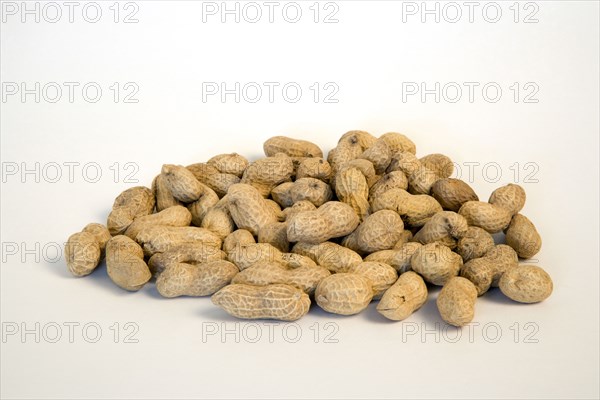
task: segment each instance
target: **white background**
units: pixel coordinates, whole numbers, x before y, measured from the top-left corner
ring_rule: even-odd
[[[403,2],[339,1],[321,12],[316,24],[311,2],[299,2],[303,15],[298,23],[285,22],[279,4],[271,24],[264,4],[262,20],[254,24],[231,16],[222,24],[219,14],[203,16],[203,3],[137,1],[136,24],[121,21],[136,8],[122,4],[117,24],[111,2],[101,3],[102,17],[96,24],[85,21],[80,2],[71,24],[65,5],[61,21],[50,23],[56,11],[48,8],[38,24],[31,15],[22,23],[20,1],[16,15],[3,9],[1,33],[1,76],[4,97],[1,104],[2,216],[1,319],[4,336],[1,346],[1,394],[3,398],[226,398],[237,397],[432,398],[599,398],[599,260],[598,255],[599,7],[596,1],[520,3],[517,23],[512,2],[499,2],[503,14],[496,24],[484,20],[481,1],[470,23],[466,6],[458,23],[447,22],[455,15],[449,7],[436,24],[435,16],[403,15]],[[375,303],[358,316],[343,317],[327,314],[316,307],[296,325],[252,323],[231,318],[205,298],[161,299],[151,283],[138,293],[127,293],[110,283],[103,265],[88,278],[71,278],[56,248],[88,222],[104,222],[116,194],[129,186],[125,174],[147,186],[165,163],[187,164],[203,161],[216,154],[235,151],[253,159],[261,156],[264,139],[280,134],[310,139],[329,151],[341,133],[358,128],[379,135],[388,131],[404,132],[416,142],[419,155],[442,151],[457,163],[461,178],[471,182],[483,201],[498,186],[514,181],[526,187],[528,198],[523,213],[535,222],[545,243],[535,260],[552,275],[556,288],[551,298],[541,304],[523,305],[510,302],[495,289],[479,300],[474,324],[461,330],[445,327],[435,309],[436,289],[423,309],[399,324],[388,321],[375,312]],[[259,102],[211,95],[203,102],[203,82],[279,83],[272,104],[265,89]],[[433,95],[403,97],[403,82],[425,82],[428,88],[453,82],[477,82],[473,100],[469,101],[466,85],[461,99],[453,104],[454,91],[436,101]],[[35,84],[78,82],[72,103],[65,85],[61,99],[51,104],[56,92],[41,93],[39,104],[32,95],[7,94],[11,82],[33,88]],[[335,103],[315,102],[310,85],[336,84]],[[123,96],[126,82],[137,84],[136,103],[115,102],[111,86],[117,81]],[[102,97],[94,104],[82,97],[81,86],[93,81],[102,88]],[[281,87],[293,81],[304,90],[296,104],[282,98]],[[493,104],[480,89],[491,81],[502,88],[502,98]],[[336,23],[323,23],[323,18],[337,6]],[[537,103],[523,102],[534,86]],[[538,23],[523,23],[524,17],[534,11]],[[516,103],[511,86],[517,81],[521,91]],[[94,325],[103,331],[96,344],[87,342],[95,337]],[[139,343],[125,343],[134,326],[139,328],[131,338]],[[67,324],[76,323],[71,344]],[[23,328],[35,331],[39,322],[39,332],[21,336]],[[63,334],[53,344],[57,324]],[[75,162],[72,180],[66,163]],[[23,169],[37,169],[40,173],[22,174]],[[103,175],[95,182],[96,165]],[[18,334],[6,335],[16,325]]]

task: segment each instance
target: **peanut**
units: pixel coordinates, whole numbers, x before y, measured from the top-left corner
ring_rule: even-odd
[[[283,153],[290,157],[312,157],[323,158],[323,151],[315,144],[305,140],[295,139],[283,136],[276,136],[270,138],[264,143],[263,148],[266,156],[270,157],[275,155],[278,153]]]
[[[249,319],[273,319],[285,321],[293,321],[297,320],[306,314],[310,307],[310,300],[307,294],[301,290],[292,286],[283,284],[276,284],[265,286],[255,286],[240,284],[231,284],[220,290],[211,297],[212,302],[216,305],[222,307],[227,313],[238,318]]]
[[[318,244],[312,244],[300,242],[292,247],[292,252],[301,255],[308,257],[316,263],[334,273],[347,272],[354,266],[361,263],[363,260],[359,254],[347,248],[331,242],[325,242]]]
[[[224,195],[212,208],[208,209],[202,220],[201,227],[207,229],[223,239],[233,232],[236,227],[230,212],[228,195]]]
[[[164,176],[162,174],[158,174],[154,179],[152,183],[152,190],[156,200],[156,210],[159,212],[167,208],[183,204],[172,195],[169,189],[166,184]]]
[[[369,214],[369,204],[368,199],[369,193],[369,189],[366,178],[358,168],[350,168],[339,171],[335,179],[335,191],[338,198],[343,202],[351,206],[359,218],[362,220]]]
[[[433,197],[426,195],[413,195],[402,189],[391,189],[374,199],[371,205],[372,212],[376,212],[385,209],[397,212],[408,227],[421,227],[438,212],[442,211],[442,207]]]
[[[483,257],[488,251],[494,247],[494,240],[491,234],[481,228],[473,226],[470,226],[458,241],[456,251],[462,257],[465,262],[477,258]]]
[[[402,171],[394,171],[384,175],[376,182],[370,187],[369,194],[369,202],[372,203],[374,199],[389,190],[394,189],[400,189],[407,190],[408,186],[408,181],[405,175]]]
[[[79,277],[89,275],[98,265],[104,252],[105,246],[111,236],[107,228],[102,224],[92,223],[85,226],[82,231],[74,234],[70,236],[65,247],[65,257],[68,269],[74,275]]]
[[[241,178],[245,169],[249,164],[248,160],[244,157],[236,153],[232,153],[228,154],[221,154],[213,157],[207,161],[207,164],[217,169],[220,173],[233,175]]]
[[[367,217],[357,228],[353,233],[344,238],[342,245],[360,253],[369,253],[392,248],[398,241],[403,231],[404,226],[401,218],[396,212],[389,210],[381,210]]]
[[[532,222],[526,217],[521,214],[515,214],[505,232],[506,236],[506,243],[515,250],[519,257],[522,258],[527,259],[532,257],[539,252],[542,244],[541,237]]]
[[[372,262],[366,261],[352,266],[348,271],[349,273],[353,273],[361,275],[367,278],[372,283],[373,298],[374,300],[378,299],[395,283],[398,278],[398,275],[395,269],[389,265],[381,262]]]
[[[151,278],[151,273],[148,267],[144,261],[144,253],[141,247],[131,239],[123,235],[118,235],[113,237],[107,242],[106,249],[106,253],[107,273],[111,280],[118,286],[129,291],[136,291],[142,288]]]
[[[156,283],[156,287],[159,293],[164,297],[171,298],[181,296],[194,296],[194,297],[211,295],[230,283],[232,279],[239,271],[235,265],[227,261],[219,260],[194,265],[180,262],[171,264],[158,276]]]
[[[351,315],[359,313],[366,308],[373,298],[373,293],[372,284],[370,280],[362,275],[350,273],[336,273],[322,280],[318,285],[315,292],[315,300],[322,309],[328,312],[343,315]]]
[[[145,255],[150,256],[159,252],[164,252],[175,246],[188,242],[200,242],[208,246],[216,246],[220,247],[222,243],[221,239],[214,233],[204,228],[190,227],[150,226],[143,229],[136,235],[136,240],[143,248]]]
[[[310,211],[300,212],[291,216],[288,221],[287,234],[289,242],[306,242],[315,244],[324,242],[330,239],[347,235],[357,227],[359,222],[358,218],[350,206],[340,202],[331,201],[326,203],[314,211]]]
[[[327,161],[322,158],[307,158],[301,161],[296,171],[296,179],[307,178],[313,178],[321,180],[324,182],[329,182],[331,178],[332,174],[332,169],[330,165]]]
[[[147,227],[154,226],[169,226],[178,227],[189,226],[192,219],[192,216],[188,209],[182,206],[178,205],[164,209],[157,213],[138,217],[137,216],[124,233],[125,235],[134,240],[140,231]]]
[[[186,168],[178,165],[164,164],[161,173],[163,175],[165,184],[174,198],[184,203],[189,203],[197,201],[203,191],[203,186],[196,178],[193,173]]]
[[[176,245],[164,252],[155,254],[148,260],[148,266],[155,277],[159,275],[170,265],[178,263],[197,264],[213,261],[222,260],[226,258],[225,252],[213,244],[206,244],[202,242],[191,242]]]
[[[223,197],[227,193],[230,186],[234,184],[239,183],[241,179],[237,175],[225,173],[221,173],[217,168],[207,163],[196,163],[186,167],[189,171],[193,173],[196,179],[200,182],[206,185],[214,191],[219,197]]]
[[[490,259],[486,258],[476,258],[468,261],[461,267],[460,276],[466,278],[474,284],[477,290],[478,296],[480,296],[487,292],[491,286],[495,272],[495,268]]]
[[[436,301],[437,307],[442,318],[447,323],[459,327],[468,324],[473,320],[474,314],[474,308],[477,297],[477,289],[469,280],[462,277],[453,277],[445,284],[440,292]]]
[[[457,246],[457,239],[461,238],[468,230],[468,225],[466,219],[457,213],[450,211],[442,211],[435,214],[414,236],[414,240],[423,244],[438,242],[453,249]]]
[[[446,179],[441,179],[435,182],[431,189],[432,195],[439,203],[446,210],[458,212],[461,206],[468,201],[478,201],[479,199],[473,189],[465,182],[461,180],[453,178],[444,178]]]
[[[421,307],[426,302],[428,294],[427,287],[421,276],[414,272],[410,271],[403,274],[397,280],[383,295],[376,308],[378,312],[388,319],[396,321],[404,320]]]
[[[501,231],[509,225],[512,215],[505,208],[489,203],[478,201],[468,201],[460,207],[459,214],[461,215],[467,220],[468,224],[482,228],[491,233],[496,233]]]
[[[152,191],[145,187],[139,186],[128,189],[123,192],[115,199],[112,210],[108,216],[107,225],[109,231],[113,236],[121,234],[126,230],[136,217],[147,215],[152,213],[155,205],[155,200]]]
[[[426,281],[435,285],[442,286],[446,284],[452,277],[457,276],[463,263],[462,258],[457,254],[453,252],[449,248],[438,243],[431,243],[423,246],[415,251],[411,259],[411,266],[412,270],[420,274]]]
[[[411,259],[414,253],[423,246],[419,243],[413,242],[408,242],[399,248],[390,250],[384,250],[372,253],[365,258],[365,261],[373,261],[382,262],[390,265],[395,268],[398,274],[402,274],[410,270],[411,270]]]
[[[512,217],[519,212],[524,206],[526,199],[526,195],[524,190],[521,186],[514,184],[508,184],[495,190],[491,195],[488,202],[508,210]]]
[[[493,247],[487,251],[484,257],[490,260],[495,269],[492,284],[493,287],[498,287],[499,280],[504,272],[511,268],[518,266],[518,256],[514,249],[507,245],[501,244]]]
[[[534,303],[543,301],[550,296],[553,290],[553,283],[547,272],[538,266],[530,265],[521,265],[517,267],[508,269],[502,276],[499,281],[499,286],[502,293],[512,300],[523,303]]]
[[[235,184],[230,187],[228,193],[228,205],[230,214],[238,228],[246,229],[254,235],[257,235],[261,227],[268,224],[273,223],[278,221],[272,207],[267,204],[257,189],[253,186],[246,184]]]
[[[252,234],[248,231],[243,229],[237,229],[231,233],[224,239],[223,244],[223,249],[226,253],[230,253],[232,251],[238,246],[256,243],[254,238]]]
[[[279,152],[277,155],[257,160],[249,165],[245,170],[241,180],[241,184],[248,184],[254,186],[262,196],[266,198],[277,185],[290,180],[294,170],[293,162],[291,158]]]
[[[219,196],[210,188],[204,184],[200,184],[202,188],[199,198],[195,201],[187,206],[191,214],[192,218],[191,223],[195,226],[202,226],[203,219],[206,215],[219,201]]]

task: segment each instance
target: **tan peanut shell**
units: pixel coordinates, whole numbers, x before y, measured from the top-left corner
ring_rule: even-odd
[[[441,179],[435,182],[431,189],[431,194],[440,204],[445,210],[458,212],[461,206],[468,201],[478,201],[479,199],[477,195],[471,187],[465,182],[459,179],[451,178],[444,178],[446,179]]]
[[[446,284],[452,277],[457,276],[463,263],[462,258],[457,254],[453,252],[449,248],[438,243],[431,243],[423,246],[415,251],[411,259],[411,266],[412,270],[420,274],[426,281],[435,285],[442,286]]]
[[[223,244],[223,249],[226,253],[230,253],[232,251],[237,247],[249,244],[256,243],[253,235],[249,231],[242,229],[237,229],[231,233],[224,239]]]
[[[238,273],[238,268],[233,264],[224,260],[218,260],[199,264],[178,263],[170,264],[158,277],[156,283],[156,287],[159,293],[164,297],[171,298],[181,296],[194,296],[194,297],[211,295],[230,283],[232,278]]]
[[[494,240],[491,234],[481,228],[473,226],[470,226],[457,243],[456,252],[462,257],[465,262],[473,259],[482,257],[490,250],[494,247]]]
[[[389,210],[381,210],[370,215],[358,226],[356,230],[349,235],[342,241],[342,245],[360,253],[369,253],[392,248],[397,243],[404,229],[403,221],[396,212]]]
[[[142,288],[151,278],[151,273],[148,267],[144,261],[144,253],[142,249],[136,242],[124,235],[116,235],[107,242],[106,249],[106,255],[107,273],[111,280],[118,286],[129,291],[136,291]]]
[[[502,293],[512,300],[523,303],[534,303],[543,301],[550,296],[553,290],[553,283],[551,278],[547,272],[540,267],[532,265],[521,265],[517,267],[508,269],[502,276],[499,281],[499,286]]]
[[[442,211],[442,207],[439,204],[433,197],[426,195],[413,195],[402,189],[392,189],[373,199],[371,206],[371,211],[374,212],[385,209],[397,212],[408,227],[421,227],[438,212]]]
[[[393,249],[397,249],[402,248],[405,244],[413,240],[413,235],[411,231],[406,229],[402,231],[402,232],[399,239],[394,246]]]
[[[384,175],[376,182],[370,187],[369,194],[369,201],[371,202],[377,197],[389,190],[394,189],[399,189],[408,190],[408,181],[405,175],[402,171],[393,171]]]
[[[203,190],[203,186],[196,178],[193,173],[183,166],[169,164],[165,164],[162,168],[161,173],[163,176],[166,185],[173,197],[184,203],[190,203],[196,201],[200,196]]]
[[[162,174],[158,174],[154,179],[152,183],[152,190],[155,197],[156,205],[156,210],[159,212],[167,208],[184,204],[175,198],[171,193],[169,189],[166,184],[164,176]]]
[[[92,234],[95,238],[99,245],[102,255],[104,255],[106,244],[111,237],[111,235],[109,231],[105,225],[98,223],[90,223],[85,226],[81,231]]]
[[[459,213],[461,215],[466,219],[469,225],[481,227],[490,233],[496,233],[501,231],[509,225],[512,216],[509,211],[501,207],[489,203],[477,201],[468,201],[461,206]]]
[[[264,199],[256,188],[250,185],[244,184],[235,184],[230,187],[228,193],[228,205],[231,216],[237,227],[242,229],[246,229],[254,235],[257,235],[261,227],[278,221],[277,217],[274,212],[272,207],[266,203]]]
[[[266,141],[263,146],[264,151],[266,156],[273,156],[278,153],[283,153],[290,157],[316,157],[323,158],[323,151],[315,144],[308,141],[282,136],[275,136]]]
[[[289,252],[290,243],[287,238],[287,224],[284,222],[275,222],[275,223],[264,225],[259,229],[258,236],[258,243],[268,243],[272,245],[279,250],[284,253]]]
[[[363,260],[359,254],[347,248],[335,243],[329,242],[314,244],[299,242],[292,248],[292,252],[311,258],[316,263],[334,273],[343,272],[347,272],[355,265],[360,264]]]
[[[261,286],[272,284],[287,284],[298,288],[310,295],[313,294],[319,282],[331,274],[328,270],[322,267],[314,265],[295,268],[287,268],[282,264],[275,262],[258,262],[237,274],[231,283],[237,283]]]
[[[284,220],[288,220],[291,216],[291,215],[304,211],[314,211],[318,208],[315,205],[308,201],[299,201],[289,207],[285,208],[282,212],[284,216]]]
[[[192,217],[191,223],[195,226],[201,226],[204,218],[211,208],[216,205],[219,201],[219,196],[212,189],[205,185],[201,183],[202,189],[199,199],[190,204],[189,203],[187,207],[190,212]]]
[[[362,221],[369,213],[369,204],[368,200],[369,194],[369,187],[366,178],[358,168],[350,168],[338,172],[338,173],[335,179],[335,191],[338,198],[343,202],[349,205],[359,217]]]
[[[327,161],[322,158],[306,158],[301,161],[296,171],[296,179],[307,178],[313,178],[321,180],[327,183],[330,181],[332,174],[332,169],[330,165]]]
[[[289,187],[289,195],[292,203],[287,205],[288,207],[299,201],[308,201],[318,207],[331,200],[333,195],[333,193],[329,185],[318,179],[314,178],[299,178]]]
[[[411,259],[414,253],[424,245],[416,242],[408,242],[399,248],[388,250],[384,250],[372,253],[365,258],[365,261],[376,261],[385,263],[391,265],[400,274],[404,273],[411,270]]]
[[[452,211],[442,211],[433,215],[431,219],[414,235],[414,240],[423,244],[438,242],[451,248],[455,248],[457,244],[457,239],[461,238],[468,230],[468,225],[466,219],[460,215]]]
[[[495,205],[506,209],[512,216],[521,211],[524,206],[526,199],[526,195],[525,191],[521,186],[514,184],[508,184],[495,190],[491,195],[488,202]]]
[[[237,183],[240,183],[241,179],[236,175],[232,174],[222,173],[215,167],[206,163],[196,163],[186,167],[189,171],[193,173],[196,179],[200,182],[206,185],[214,191],[219,197],[223,197],[227,193],[230,186]]]
[[[155,199],[151,189],[142,186],[138,186],[125,190],[115,199],[112,210],[109,215],[107,221],[107,227],[112,236],[118,235],[123,233],[133,221],[137,217],[147,215],[152,213],[155,205]]]
[[[315,300],[322,309],[328,312],[343,315],[351,315],[359,313],[366,308],[373,298],[373,293],[372,284],[369,279],[359,274],[347,273],[338,273],[329,276],[321,281],[318,285],[315,292]]]
[[[506,244],[514,249],[520,258],[528,259],[538,253],[541,248],[542,242],[541,237],[534,225],[528,218],[521,214],[516,214],[512,219],[508,227],[505,232],[506,238]]]
[[[148,266],[155,277],[158,276],[170,265],[179,263],[198,264],[214,261],[222,260],[226,258],[225,252],[220,249],[220,247],[213,244],[206,244],[202,242],[192,242],[177,245],[164,252],[154,254],[148,261]]]
[[[372,282],[373,299],[378,299],[396,282],[398,275],[395,269],[389,265],[381,262],[371,262],[367,261],[354,265],[347,272],[358,274],[363,276]]]
[[[72,274],[79,277],[89,275],[99,264],[101,257],[101,253],[100,244],[97,239],[92,233],[86,232],[79,232],[70,236],[65,246],[65,256],[67,267]]]
[[[373,186],[381,177],[380,175],[377,175],[375,169],[373,165],[370,161],[363,159],[355,159],[347,162],[341,165],[332,176],[331,186],[335,189],[336,185],[336,179],[339,174],[344,171],[354,168],[359,170],[365,178],[369,188]]]
[[[171,226],[178,227],[189,226],[192,219],[192,216],[188,209],[182,206],[179,205],[167,208],[157,213],[138,217],[135,218],[133,222],[124,233],[128,237],[135,240],[135,239],[140,231],[147,227],[154,226]]]
[[[221,246],[222,242],[221,238],[214,233],[204,228],[192,227],[149,226],[143,229],[136,235],[136,241],[142,245],[145,255],[150,256],[158,252],[164,252],[175,246],[185,243],[200,242],[208,246]]]
[[[517,253],[510,246],[503,244],[498,244],[487,251],[484,257],[490,260],[495,269],[492,284],[493,287],[498,287],[499,280],[504,272],[511,268],[519,266]]]
[[[299,319],[307,313],[310,307],[310,300],[307,294],[301,290],[292,286],[283,284],[276,284],[265,286],[256,286],[240,284],[231,284],[220,290],[211,297],[212,302],[216,305],[221,307],[229,314],[238,318],[249,319],[272,319],[286,321],[294,321]]]
[[[460,275],[473,283],[477,290],[479,296],[480,296],[487,292],[491,286],[495,272],[495,267],[489,258],[475,258],[468,261],[461,267]]]
[[[201,227],[206,229],[214,233],[222,239],[226,237],[235,230],[236,226],[230,212],[228,195],[224,195],[215,205],[210,208],[202,218]]]
[[[425,156],[419,159],[421,165],[429,170],[434,172],[440,179],[444,179],[450,177],[454,171],[454,164],[450,158],[445,155],[437,153],[433,153]]]
[[[274,156],[260,159],[248,165],[244,172],[241,181],[242,184],[249,184],[256,188],[261,195],[266,198],[277,185],[290,180],[294,170],[292,158],[280,153]]]
[[[461,277],[454,277],[446,283],[440,292],[436,301],[438,310],[443,320],[447,323],[458,327],[463,326],[471,322],[474,318],[475,304],[477,297],[477,289],[468,279]]]
[[[245,169],[249,164],[248,160],[244,157],[236,153],[231,153],[227,154],[221,154],[213,157],[207,161],[207,164],[217,169],[221,173],[234,175],[241,178]]]
[[[378,312],[388,319],[396,321],[404,320],[421,307],[426,302],[428,294],[427,286],[421,276],[414,272],[410,271],[401,275],[397,280],[383,295],[376,308]]]
[[[391,149],[388,145],[383,138],[379,138],[376,142],[362,153],[359,158],[365,159],[371,162],[376,170],[377,174],[382,174],[385,172],[391,161],[391,158],[393,154]]]
[[[330,239],[347,235],[353,231],[358,226],[359,220],[353,209],[344,203],[332,201],[324,204],[315,211],[300,212],[291,216],[288,221],[287,235],[290,242],[322,243]]]

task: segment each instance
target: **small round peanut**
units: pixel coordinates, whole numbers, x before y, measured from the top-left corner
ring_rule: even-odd
[[[356,230],[349,235],[342,241],[342,245],[360,253],[369,253],[392,248],[399,240],[404,228],[402,220],[396,212],[389,210],[381,210],[370,215],[358,226]]]
[[[372,200],[389,190],[394,189],[399,189],[408,190],[408,181],[405,174],[401,171],[393,171],[384,175],[375,183],[370,187],[369,194],[369,200],[372,204]]]
[[[491,195],[488,202],[495,205],[503,208],[510,212],[511,216],[517,214],[524,206],[526,199],[526,195],[525,191],[521,186],[514,184],[508,184],[495,190]]]
[[[376,308],[378,312],[388,319],[396,321],[404,320],[421,307],[426,302],[428,294],[427,286],[421,276],[414,272],[410,271],[401,275],[397,280],[383,295]]]
[[[453,252],[449,248],[438,243],[431,243],[423,246],[415,251],[411,259],[411,264],[412,270],[420,274],[426,281],[435,285],[442,286],[453,277],[458,275],[463,263],[461,257],[457,254]]]
[[[124,235],[118,235],[113,237],[107,242],[106,249],[106,255],[107,273],[111,280],[118,286],[129,291],[136,291],[142,288],[150,279],[152,275],[148,267],[144,261],[144,253],[141,247],[136,242]]]
[[[99,264],[101,257],[101,252],[100,245],[97,239],[92,233],[86,232],[79,232],[70,236],[65,247],[65,256],[67,267],[72,274],[79,277],[89,275]]]
[[[378,299],[395,283],[398,278],[398,275],[395,269],[389,265],[381,262],[372,262],[366,261],[353,266],[347,272],[358,274],[363,276],[370,280],[372,284],[373,296],[374,300]]]
[[[207,210],[202,219],[201,227],[214,233],[222,239],[226,238],[230,234],[234,231],[236,227],[231,214],[229,206],[229,196],[225,194],[217,203]]]
[[[322,158],[306,158],[301,161],[296,171],[296,179],[307,178],[315,178],[321,180],[325,182],[329,182],[331,178],[332,174],[332,169],[330,165],[327,161]]]
[[[461,277],[454,277],[445,284],[440,292],[436,301],[438,310],[443,320],[448,324],[459,327],[468,324],[473,320],[475,308],[475,304],[477,297],[477,289],[468,279]]]
[[[473,283],[477,290],[479,296],[480,296],[487,292],[491,286],[495,271],[495,267],[489,258],[475,258],[468,261],[463,265],[460,271],[460,275]]]
[[[463,259],[466,262],[472,259],[483,257],[488,251],[494,247],[494,240],[491,234],[481,228],[473,226],[470,226],[458,241],[456,251]]]
[[[442,211],[435,214],[414,236],[414,240],[423,244],[438,242],[453,249],[457,244],[457,239],[461,238],[468,230],[468,225],[466,219],[460,215],[452,211]]]
[[[213,157],[207,161],[207,164],[214,167],[221,173],[234,175],[241,178],[245,169],[249,164],[248,160],[244,157],[236,153],[232,153],[228,154],[221,154]]]
[[[543,301],[550,296],[553,290],[553,283],[551,278],[547,272],[540,267],[532,265],[522,265],[508,270],[502,275],[499,281],[499,286],[502,293],[512,300],[523,303],[534,303]]]
[[[351,315],[359,313],[366,308],[373,298],[373,293],[372,284],[370,280],[362,275],[350,273],[338,273],[329,276],[321,281],[318,285],[315,292],[315,299],[318,305],[324,310],[328,312],[343,315]]]
[[[237,229],[231,233],[224,239],[223,244],[223,249],[226,253],[230,253],[232,251],[237,247],[245,245],[250,244],[256,243],[253,235],[248,231],[244,229]]]
[[[528,259],[538,253],[542,245],[542,240],[533,223],[528,218],[521,214],[515,214],[505,232],[506,236],[506,243],[515,250],[520,258]]]

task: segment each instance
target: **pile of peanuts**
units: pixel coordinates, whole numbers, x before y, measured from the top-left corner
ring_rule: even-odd
[[[519,260],[533,257],[541,248],[541,238],[532,222],[520,212],[527,198],[521,185],[510,184],[497,188],[484,203],[466,182],[451,177],[455,164],[444,154],[431,154],[417,159],[415,144],[403,134],[392,132],[376,137],[365,131],[350,131],[344,134],[325,159],[322,150],[312,142],[281,136],[272,137],[263,144],[266,157],[252,162],[237,153],[217,155],[206,162],[185,166],[165,164],[150,188],[141,186],[126,189],[115,200],[106,225],[91,223],[68,239],[65,251],[67,267],[74,276],[84,276],[93,272],[105,256],[109,279],[125,290],[136,291],[155,278],[156,289],[163,297],[212,296],[212,302],[237,318],[294,321],[308,313],[312,301],[327,312],[344,315],[356,315],[377,299],[377,311],[389,320],[403,320],[421,307],[428,299],[428,285],[442,286],[436,301],[442,320],[459,327],[473,321],[476,299],[494,286],[515,302],[534,303],[546,299],[554,289],[551,278],[540,266],[519,264]],[[496,244],[492,235],[503,231],[502,244]]]

